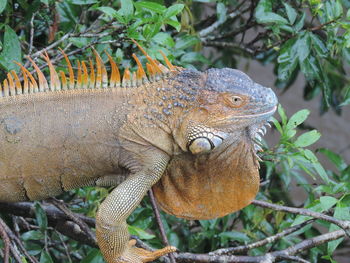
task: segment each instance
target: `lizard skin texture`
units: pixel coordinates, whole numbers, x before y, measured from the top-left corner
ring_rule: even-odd
[[[141,47],[136,43],[147,58],[146,73],[136,55],[137,71],[132,73],[126,69],[122,78],[112,58],[107,54],[112,68],[109,75],[100,56],[95,52],[95,63],[78,62],[75,74],[67,56],[68,77],[63,71],[57,73],[47,54],[43,55],[51,72],[48,81],[33,60],[32,64],[36,72],[36,78],[22,65],[23,83],[14,70],[8,73],[0,88],[0,202],[11,202],[44,199],[78,187],[89,186],[116,186],[100,206],[96,216],[96,236],[102,253],[108,263],[123,262],[150,262],[167,253],[175,251],[175,247],[168,247],[153,252],[135,247],[135,240],[129,241],[126,219],[140,202],[148,190],[153,187],[157,201],[163,210],[177,216],[190,219],[206,219],[220,217],[240,209],[247,205],[254,199],[259,187],[258,158],[256,154],[257,146],[255,139],[266,132],[265,125],[276,109],[277,99],[273,91],[254,82],[242,72],[234,69],[210,69],[203,72],[173,66],[164,56],[166,66],[149,57]]]

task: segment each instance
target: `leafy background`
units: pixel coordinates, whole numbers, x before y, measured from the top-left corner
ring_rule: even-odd
[[[128,67],[136,69],[130,55],[137,50],[129,38],[137,40],[151,56],[164,61],[158,50],[162,50],[175,65],[203,70],[210,67],[236,67],[242,61],[257,61],[265,65],[273,65],[276,80],[275,87],[281,92],[288,90],[300,74],[305,78],[304,96],[295,100],[320,99],[320,114],[332,110],[341,115],[343,107],[350,103],[349,69],[350,57],[350,1],[330,0],[281,1],[277,0],[225,1],[134,1],[130,0],[112,1],[82,0],[54,1],[48,0],[20,1],[0,0],[0,34],[1,40],[0,63],[2,80],[10,70],[20,71],[13,61],[24,63],[28,68],[27,55],[39,60],[38,64],[45,65],[40,59],[41,51],[46,48],[58,69],[66,70],[57,47],[64,49],[70,56],[71,60],[88,60],[92,55],[90,47],[94,47],[106,62],[105,50],[111,53],[122,69]],[[278,138],[275,144],[269,146],[263,141],[261,177],[262,181],[258,199],[295,207],[294,196],[290,194],[292,184],[296,184],[306,197],[302,205],[313,211],[326,213],[340,220],[350,220],[350,167],[340,155],[327,149],[310,150],[309,146],[320,138],[320,133],[315,129],[304,124],[310,112],[305,108],[288,117],[281,105],[273,125]],[[272,210],[250,205],[241,211],[219,219],[203,221],[186,221],[165,214],[161,215],[170,243],[181,250],[196,253],[207,253],[221,247],[228,247],[247,244],[267,237],[308,220],[308,217]],[[36,219],[26,218],[27,225],[23,226],[21,218],[6,214],[2,215],[5,221],[16,230],[27,251],[41,262],[103,262],[99,250],[68,238],[49,225],[48,220],[40,203],[35,203]],[[137,235],[153,247],[162,247],[159,232],[147,197],[128,219],[130,233]],[[305,239],[338,229],[333,223],[317,220],[289,236],[270,244],[250,250],[248,255],[262,255],[272,250],[281,250]],[[73,211],[94,217],[98,205],[111,189],[96,188],[82,188],[60,196]],[[301,257],[313,262],[337,262],[334,256],[340,248],[350,255],[350,246],[347,240],[339,239],[302,252]],[[317,159],[321,155],[334,165],[332,170],[325,169]]]

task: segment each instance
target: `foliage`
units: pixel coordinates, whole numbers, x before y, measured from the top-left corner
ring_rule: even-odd
[[[73,60],[77,59],[86,60],[91,56],[91,46],[101,53],[105,50],[114,56],[122,67],[135,67],[130,58],[132,53],[136,51],[129,38],[137,40],[151,56],[163,61],[159,50],[163,51],[175,65],[202,69],[206,67],[234,67],[242,57],[274,65],[277,77],[276,86],[286,90],[301,72],[306,79],[305,98],[310,99],[321,94],[323,111],[333,106],[339,112],[340,107],[350,103],[350,87],[346,69],[350,63],[350,13],[346,10],[350,5],[348,0],[310,0],[282,1],[278,0],[226,1],[203,0],[191,1],[144,1],[122,0],[118,1],[76,0],[59,1],[45,0],[22,1],[2,0],[0,4],[0,35],[1,39],[0,62],[2,78],[10,70],[19,70],[13,61],[26,61],[25,54],[37,58],[45,47],[60,70],[65,70],[56,47],[64,48]],[[326,212],[338,219],[349,220],[350,166],[338,155],[325,148],[318,151],[334,164],[334,171],[324,170],[314,152],[307,148],[321,137],[315,129],[301,133],[298,129],[307,118],[309,110],[301,110],[288,118],[281,105],[278,110],[280,121],[272,120],[280,137],[278,143],[269,149],[263,142],[264,151],[261,155],[263,160],[261,172],[263,180],[258,199],[294,206],[293,197],[288,195],[292,182],[300,186],[306,196],[304,207],[316,212]],[[309,217],[270,210],[251,205],[241,211],[218,219],[188,222],[165,214],[161,215],[170,243],[183,251],[206,253],[218,248],[246,244],[265,238],[308,219]],[[39,202],[35,204],[36,219],[28,219],[28,227],[20,227],[20,235],[27,250],[42,262],[103,262],[100,252],[96,249],[67,238],[50,226]],[[154,247],[162,247],[158,227],[153,219],[153,213],[147,197],[129,218],[130,231]],[[83,188],[60,196],[74,211],[94,217],[98,205],[109,192],[104,188]],[[316,220],[315,224],[303,227],[297,232],[271,244],[250,250],[249,255],[261,255],[272,249],[276,250],[283,249],[304,239],[320,235],[320,226],[334,232],[338,227],[328,222]],[[305,252],[303,256],[313,262],[335,262],[332,255],[343,240],[336,240]],[[203,47],[215,47],[215,53],[207,52],[207,58],[200,52]],[[209,17],[202,12],[204,6]],[[4,215],[7,222],[11,219]]]

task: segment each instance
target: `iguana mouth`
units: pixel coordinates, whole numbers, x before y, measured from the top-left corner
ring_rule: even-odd
[[[242,115],[238,116],[230,117],[231,119],[246,118],[253,118],[269,116],[274,115],[272,114],[276,111],[277,107],[278,106],[273,106],[272,108],[267,111],[260,113],[254,114]]]

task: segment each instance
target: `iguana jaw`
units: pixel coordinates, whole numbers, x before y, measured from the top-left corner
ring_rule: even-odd
[[[228,120],[243,119],[256,119],[258,121],[262,119],[267,119],[271,116],[273,115],[277,108],[277,106],[273,106],[270,110],[260,113],[254,114],[250,114],[238,116],[230,116],[227,118]]]

